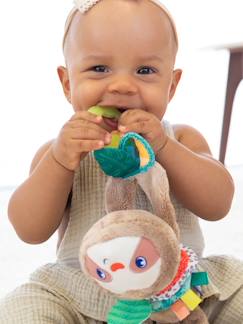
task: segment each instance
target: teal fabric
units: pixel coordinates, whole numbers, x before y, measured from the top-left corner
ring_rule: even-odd
[[[122,138],[119,144],[118,148],[105,147],[102,149],[94,151],[94,156],[104,173],[110,176],[122,178],[128,178],[137,174],[148,171],[155,163],[155,156],[153,150],[150,145],[143,137],[138,134],[133,132],[129,132]],[[140,141],[145,147],[149,154],[150,158],[149,163],[143,167],[140,167],[140,158],[139,153],[133,139]]]
[[[163,310],[164,311],[168,309],[182,296],[190,289],[191,285],[191,275],[189,275],[186,279],[184,283],[178,292],[171,297],[172,298],[167,299],[152,301],[151,302],[153,312],[159,312]]]
[[[209,280],[207,272],[195,272],[197,273],[192,273],[191,284],[192,287],[200,286],[204,285],[208,285],[209,284]]]

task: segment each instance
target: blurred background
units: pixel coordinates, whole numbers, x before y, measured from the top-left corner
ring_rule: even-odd
[[[64,24],[68,12],[72,5],[72,0],[43,0],[38,3],[28,0],[0,2],[1,66],[0,87],[1,91],[0,132],[1,151],[0,156],[0,297],[27,279],[29,273],[42,264],[55,261],[55,234],[47,243],[33,246],[21,242],[8,222],[6,212],[8,199],[15,187],[23,181],[28,174],[30,163],[37,149],[46,141],[56,136],[60,128],[72,114],[72,109],[65,99],[56,72],[57,66],[64,63],[61,46]],[[206,138],[215,157],[218,158],[228,69],[229,54],[227,50],[217,48],[236,43],[243,45],[243,21],[242,17],[243,7],[243,0],[165,0],[164,2],[174,16],[179,34],[180,46],[176,67],[183,68],[183,76],[176,95],[169,107],[165,117],[173,123],[186,123],[198,129]],[[212,254],[231,254],[243,259],[243,224],[242,220],[243,206],[243,139],[243,94],[242,83],[240,84],[235,98],[229,138],[225,163],[232,174],[236,184],[236,192],[232,208],[227,219],[215,223],[201,222],[206,239],[205,255]]]

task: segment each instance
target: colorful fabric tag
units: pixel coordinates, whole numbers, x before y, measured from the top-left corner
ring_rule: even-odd
[[[184,295],[179,298],[185,303],[188,308],[192,311],[202,302],[202,300],[193,290],[189,289]]]
[[[171,306],[171,309],[173,312],[177,317],[180,321],[181,321],[187,317],[188,315],[189,317],[190,312],[188,308],[186,306],[183,301],[179,300],[176,303]]]
[[[191,284],[192,287],[198,286],[207,285],[209,284],[209,280],[207,272],[194,272],[196,273],[192,273]]]

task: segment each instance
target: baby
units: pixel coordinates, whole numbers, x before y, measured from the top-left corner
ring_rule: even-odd
[[[58,229],[59,237],[56,263],[43,266],[31,275],[29,282],[18,288],[0,302],[0,323],[22,323],[26,324],[41,323],[99,323],[106,320],[109,309],[117,301],[114,297],[100,288],[85,277],[80,269],[78,258],[79,247],[83,236],[96,221],[105,215],[104,198],[104,190],[107,179],[90,153],[105,146],[111,142],[111,132],[118,129],[123,134],[131,131],[141,134],[151,145],[155,153],[156,159],[166,171],[183,243],[193,249],[201,258],[203,250],[203,237],[199,226],[198,217],[212,221],[222,219],[228,212],[231,205],[234,189],[232,178],[223,165],[213,158],[206,140],[196,129],[185,125],[171,125],[163,119],[168,104],[173,97],[180,79],[182,71],[174,68],[178,44],[176,29],[172,17],[159,0],[79,0],[70,14],[66,24],[63,45],[66,66],[58,67],[58,74],[66,97],[74,110],[74,114],[61,129],[57,138],[43,145],[37,152],[32,162],[28,179],[14,192],[9,203],[9,218],[19,236],[23,241],[33,244],[44,242]],[[243,323],[243,265],[235,259],[224,257],[212,257],[200,260],[200,269],[208,272],[211,282],[203,291],[205,301],[201,304],[210,322],[216,324]],[[103,117],[98,117],[87,111],[94,105],[119,108],[121,115],[117,122]],[[155,314],[152,319],[165,323],[179,322],[172,314]],[[136,207],[149,210],[149,205],[142,192],[138,190]]]

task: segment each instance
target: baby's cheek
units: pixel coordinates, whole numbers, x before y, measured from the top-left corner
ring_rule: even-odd
[[[73,93],[72,94],[72,99],[74,104],[75,102],[75,107],[79,110],[87,111],[89,108],[98,104],[100,100],[101,96],[101,92],[95,84],[95,83],[91,81],[87,81],[85,82],[80,83],[73,88],[75,89]]]

